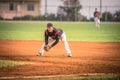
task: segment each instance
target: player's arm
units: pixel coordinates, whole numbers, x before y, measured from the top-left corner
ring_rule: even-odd
[[[44,48],[45,51],[48,51],[59,42],[59,38],[56,38],[55,42],[50,46],[49,45],[45,45]]]
[[[57,37],[56,35],[55,42],[50,46],[53,47],[59,42],[59,40],[58,35]]]
[[[100,12],[98,12],[98,18],[100,18]]]
[[[95,11],[93,15],[95,18]]]
[[[45,31],[45,45],[48,45],[48,36]]]

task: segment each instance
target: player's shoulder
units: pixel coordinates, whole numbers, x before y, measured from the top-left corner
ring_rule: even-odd
[[[59,28],[54,27],[54,29],[56,32]]]
[[[99,11],[96,11],[96,13],[99,13]]]

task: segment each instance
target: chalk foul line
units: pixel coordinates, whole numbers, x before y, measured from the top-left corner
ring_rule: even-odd
[[[0,79],[12,79],[25,78],[23,79],[28,78],[57,78],[61,77],[59,78],[64,77],[86,77],[99,76],[120,76],[120,72],[119,74],[109,73],[82,73],[80,74],[76,74],[62,75],[54,75],[40,76],[21,76],[7,77],[0,77]]]

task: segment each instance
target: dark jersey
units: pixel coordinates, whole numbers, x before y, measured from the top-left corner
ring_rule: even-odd
[[[99,17],[100,15],[101,14],[97,11],[94,12],[94,17]]]
[[[48,30],[45,30],[45,45],[48,45],[48,38],[50,37],[56,41],[50,46],[52,47],[56,45],[59,41],[59,39],[63,32],[63,30],[55,28],[54,27],[53,32],[48,32]]]

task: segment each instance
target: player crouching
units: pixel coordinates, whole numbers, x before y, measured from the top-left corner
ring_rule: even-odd
[[[49,23],[47,24],[47,29],[45,30],[45,41],[40,50],[40,49],[39,54],[37,54],[42,56],[44,54],[44,51],[49,51],[51,48],[54,47],[59,41],[61,39],[64,44],[66,50],[66,53],[67,53],[68,57],[72,57],[71,50],[70,50],[68,42],[67,41],[65,32],[62,30],[61,29],[57,29],[57,28],[53,27],[53,24],[52,23]],[[49,43],[53,42],[51,45],[48,45]],[[53,41],[54,41],[54,42]]]

